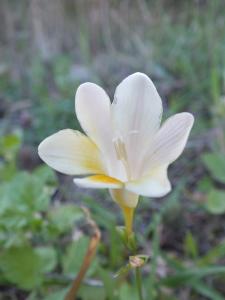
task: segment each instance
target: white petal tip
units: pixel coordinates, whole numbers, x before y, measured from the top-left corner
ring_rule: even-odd
[[[150,81],[152,84],[152,81],[145,73],[137,72],[135,73],[134,73],[126,77],[122,82],[128,80],[135,80],[137,82],[145,82],[149,83]]]
[[[187,125],[188,126],[192,127],[194,122],[194,117],[191,113],[187,112],[183,112],[178,114],[176,114],[180,116],[180,118],[183,118]]]
[[[94,88],[97,86],[98,87],[95,83],[90,82],[86,82],[84,83],[83,83],[80,85],[79,86],[77,89],[77,92],[81,92],[85,89]]]
[[[97,95],[100,93],[107,97],[108,99],[108,97],[103,88],[102,88],[98,85],[94,83],[90,82],[86,82],[82,84],[77,88],[77,89],[75,97],[76,101],[80,99],[82,99],[83,102],[85,100],[83,99],[89,100],[95,98],[93,97]]]

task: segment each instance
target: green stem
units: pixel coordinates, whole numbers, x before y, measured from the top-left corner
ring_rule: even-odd
[[[160,239],[158,231],[158,227],[160,223],[161,219],[161,218],[160,214],[155,214],[153,219],[152,228],[153,237],[152,242],[152,251],[153,253],[151,261],[151,268],[149,278],[148,291],[148,295],[149,295],[151,300],[157,299],[156,298],[155,289],[157,266],[157,260],[159,253],[159,247]]]
[[[124,215],[125,225],[127,237],[127,245],[128,249],[131,249],[133,253],[133,255],[136,255],[137,246],[135,240],[136,239],[132,240],[133,232],[133,222],[134,212],[134,208],[129,207],[125,206],[121,206]],[[140,267],[136,267],[135,269],[135,273],[137,288],[138,292],[139,300],[143,300],[142,283],[142,279],[140,269]]]
[[[133,228],[132,230],[133,222],[134,212],[134,208],[126,207],[128,206],[123,206],[122,208],[124,216],[125,224],[126,231],[128,239],[132,234],[133,230]]]
[[[136,268],[135,270],[136,280],[137,288],[138,292],[139,300],[143,300],[142,285],[142,279],[141,275],[140,268]]]

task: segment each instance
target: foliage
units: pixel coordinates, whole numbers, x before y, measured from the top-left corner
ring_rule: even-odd
[[[220,182],[225,183],[225,165],[224,154],[222,153],[209,153],[203,155],[203,161],[205,165],[211,174],[214,179]]]
[[[46,166],[37,166],[37,145],[44,137],[63,128],[79,128],[74,113],[74,93],[78,85],[85,81],[93,81],[107,87],[110,95],[113,87],[126,75],[135,71],[143,71],[150,75],[162,96],[167,115],[185,110],[195,113],[196,119],[193,134],[183,157],[169,170],[173,183],[173,192],[165,199],[150,200],[142,198],[136,213],[136,229],[140,234],[138,240],[140,246],[139,253],[150,255],[150,262],[143,267],[145,297],[158,300],[201,299],[224,300],[225,271],[224,267],[225,247],[224,235],[225,193],[225,149],[224,52],[225,48],[224,19],[224,4],[220,1],[140,1],[132,2],[128,9],[126,2],[110,1],[101,8],[93,4],[87,8],[85,3],[76,8],[76,14],[65,19],[76,31],[75,41],[70,35],[70,41],[61,47],[66,50],[46,60],[30,50],[25,41],[26,32],[19,32],[15,44],[11,44],[9,54],[15,49],[23,62],[21,75],[18,80],[21,67],[11,73],[11,69],[17,59],[3,59],[7,64],[0,66],[0,255],[0,299],[63,300],[71,282],[78,272],[90,238],[85,226],[86,222],[80,204],[88,206],[102,233],[102,238],[96,257],[79,291],[79,297],[83,300],[137,300],[135,285],[129,272],[114,279],[114,275],[127,263],[128,255],[115,226],[123,222],[118,210],[104,191],[84,193],[73,189],[65,177],[59,176]],[[31,172],[23,169],[21,153],[27,145],[36,149],[32,153],[36,163]],[[68,50],[70,43],[75,44],[75,51]]]

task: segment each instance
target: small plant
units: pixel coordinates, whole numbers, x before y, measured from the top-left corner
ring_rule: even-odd
[[[114,100],[112,104],[103,89],[93,83],[85,83],[78,88],[76,95],[75,104],[77,117],[87,136],[79,132],[68,129],[60,131],[44,140],[39,146],[38,151],[43,161],[58,171],[70,175],[81,175],[94,174],[80,179],[74,179],[75,183],[81,187],[94,188],[108,188],[112,197],[118,204],[123,211],[126,227],[121,229],[121,236],[126,246],[132,254],[127,265],[119,273],[135,268],[138,294],[140,300],[144,299],[140,269],[147,261],[147,257],[143,255],[137,255],[137,247],[133,230],[133,218],[135,209],[138,203],[139,195],[151,197],[162,197],[171,191],[171,185],[167,176],[167,169],[170,164],[179,157],[184,148],[194,121],[193,116],[189,113],[176,114],[170,118],[160,127],[162,112],[162,103],[157,91],[151,80],[143,73],[136,73],[126,78],[116,89]],[[66,296],[67,300],[75,299],[76,290]]]

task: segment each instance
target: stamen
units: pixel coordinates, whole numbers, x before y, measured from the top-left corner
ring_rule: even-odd
[[[127,155],[125,145],[123,141],[122,142],[121,138],[117,138],[113,143],[114,143],[115,151],[116,149],[117,159],[120,160],[127,160]]]
[[[121,138],[117,138],[113,140],[113,142],[115,149],[117,157],[117,159],[121,161],[122,162],[126,172],[127,176],[127,178],[130,178],[130,170],[128,162],[128,158],[126,149],[125,144],[122,140]]]

